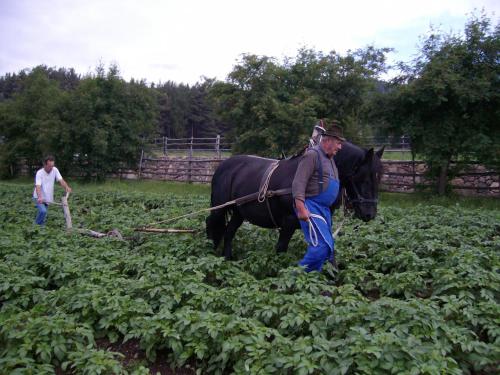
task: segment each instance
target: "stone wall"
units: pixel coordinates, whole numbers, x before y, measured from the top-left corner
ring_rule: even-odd
[[[140,169],[140,177],[146,179],[164,180],[173,181],[187,182],[210,183],[212,177],[218,165],[224,159],[191,159],[187,157],[180,157],[178,158],[162,158],[158,159],[148,158],[143,159]]]
[[[223,159],[203,159],[191,160],[187,158],[166,158],[162,159],[143,159],[141,170],[141,178],[150,179],[175,181],[209,183],[216,168]],[[393,192],[413,192],[419,190],[434,189],[435,182],[425,177],[427,170],[426,164],[422,162],[400,161],[385,160],[383,164],[384,170],[381,183],[381,190]],[[481,165],[473,164],[464,167],[450,183],[452,189],[456,194],[471,196],[489,196],[500,197],[500,180],[498,171],[490,170]],[[132,176],[129,172],[128,177],[137,178],[138,173]]]
[[[426,164],[422,162],[400,161],[391,161],[387,160],[383,162],[384,170],[381,185],[381,190],[400,192],[413,192],[417,190],[434,189],[435,182],[425,177],[427,170]],[[487,168],[481,165],[475,164],[471,164],[462,168],[458,174],[450,182],[450,186],[453,192],[461,195],[472,196],[487,196],[500,197],[500,181],[499,172]]]
[[[148,179],[185,182],[210,183],[213,174],[220,163],[223,159],[189,159],[188,157],[166,158],[143,158],[141,164],[137,170],[123,170],[110,176],[125,179]],[[426,178],[425,174],[427,170],[426,164],[422,162],[384,160],[383,165],[384,169],[381,182],[381,190],[393,192],[410,192],[434,189],[435,182]],[[469,196],[485,196],[500,197],[500,179],[498,171],[491,170],[477,164],[472,164],[463,168],[450,183],[452,190],[457,194]],[[29,171],[26,166],[24,172]]]

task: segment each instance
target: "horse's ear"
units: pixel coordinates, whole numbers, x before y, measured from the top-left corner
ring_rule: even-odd
[[[371,161],[373,158],[374,153],[374,149],[372,148],[371,148],[366,152],[365,157],[365,161]]]
[[[377,151],[376,150],[376,155],[377,155],[379,159],[381,159],[385,148],[385,145],[383,145],[381,149]]]

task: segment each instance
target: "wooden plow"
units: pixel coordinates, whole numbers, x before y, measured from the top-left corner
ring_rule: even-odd
[[[113,229],[105,233],[83,228],[73,228],[71,215],[68,200],[69,196],[69,192],[66,192],[66,195],[62,197],[61,202],[63,203],[53,202],[51,204],[57,205],[62,207],[63,212],[66,226],[66,230],[69,232],[75,231],[81,234],[90,236],[96,238],[101,238],[108,237],[115,238],[119,240],[125,240],[123,236],[117,228]],[[193,229],[172,229],[150,228],[144,227],[142,228],[135,228],[134,231],[152,233],[162,234],[167,233],[196,233],[197,231]]]

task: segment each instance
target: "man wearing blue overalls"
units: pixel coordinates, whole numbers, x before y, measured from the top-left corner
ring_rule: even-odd
[[[298,218],[308,246],[304,257],[298,264],[304,266],[307,272],[314,271],[321,271],[323,265],[327,260],[334,261],[334,241],[331,230],[332,220],[331,206],[335,201],[339,192],[339,182],[338,171],[332,157],[342,148],[342,142],[344,141],[342,129],[336,120],[327,125],[321,121],[321,135],[317,145],[307,150],[301,159],[292,184],[292,191],[296,213]]]

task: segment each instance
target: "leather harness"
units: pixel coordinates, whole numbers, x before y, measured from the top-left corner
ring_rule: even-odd
[[[279,165],[279,160],[271,164],[266,170],[261,180],[259,191],[236,199],[235,201],[238,206],[257,200],[261,203],[265,201],[269,216],[275,228],[279,228],[271,209],[269,199],[270,198],[277,196],[287,195],[292,193],[292,188],[286,188],[275,190],[268,190],[268,185],[272,176],[272,175]],[[379,199],[369,199],[363,198],[352,179],[354,173],[346,178],[351,185],[356,195],[356,199],[350,199],[347,194],[345,187],[342,193],[342,201],[345,210],[346,208],[354,203],[363,204],[376,204]],[[323,167],[319,150],[312,148],[317,154],[318,162],[317,164],[319,193],[323,193],[323,187],[324,183],[323,178]]]
[[[272,175],[279,165],[279,160],[269,165],[260,182],[259,192],[242,197],[236,200],[238,205],[241,205],[257,199],[261,203],[265,201],[269,216],[275,228],[279,228],[271,209],[269,199],[274,196],[279,196],[293,193],[291,188],[286,188],[273,191],[274,190],[267,190],[268,185]],[[318,164],[317,162],[318,177],[319,181],[318,182],[320,194],[323,192],[323,167],[319,150],[312,148],[317,154]]]

